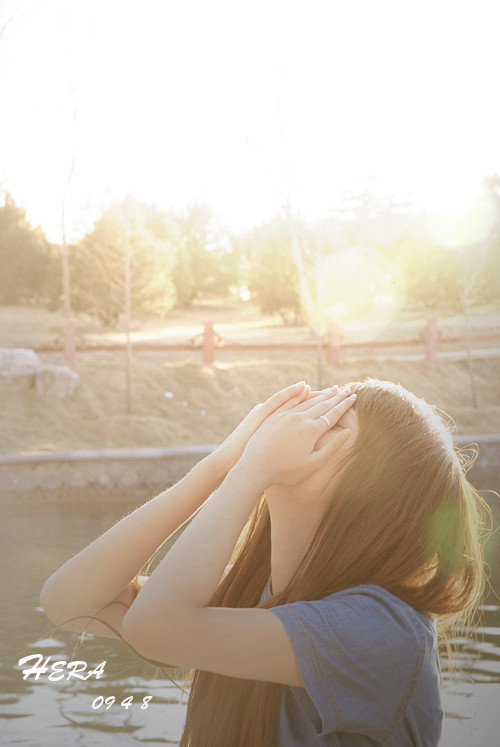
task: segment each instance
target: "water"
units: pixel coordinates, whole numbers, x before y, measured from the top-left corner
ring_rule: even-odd
[[[72,495],[58,500],[40,496],[37,500],[22,498],[2,503],[0,590],[2,599],[0,689],[0,743],[5,744],[45,745],[120,746],[146,744],[176,744],[182,731],[186,697],[163,673],[142,662],[118,640],[88,637],[82,644],[76,634],[65,631],[53,632],[37,601],[42,582],[65,560],[148,496],[128,497],[88,495]],[[484,608],[481,625],[475,633],[465,630],[458,635],[460,673],[452,677],[444,671],[444,689],[446,716],[442,746],[447,747],[493,747],[500,744],[500,603],[491,595]],[[58,660],[88,662],[87,672],[106,660],[102,677],[91,676],[88,680],[68,679],[68,669],[60,681],[48,681],[50,670],[38,679],[24,679],[17,660],[36,653],[51,657],[49,665]],[[500,542],[497,535],[490,544],[489,555],[495,589],[500,589]]]

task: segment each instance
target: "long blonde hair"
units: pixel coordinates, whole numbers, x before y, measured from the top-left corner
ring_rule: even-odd
[[[482,535],[487,504],[467,480],[462,456],[456,451],[444,423],[429,405],[394,383],[371,380],[349,385],[358,395],[355,407],[359,420],[359,432],[350,457],[305,556],[285,589],[261,605],[266,608],[300,600],[317,600],[335,592],[362,584],[377,584],[420,611],[435,616],[442,631],[473,613],[483,593],[485,576],[482,549]],[[184,733],[180,743],[181,747],[258,747],[278,744],[279,710],[282,685],[236,679],[197,670],[193,678]],[[212,596],[211,606],[258,607],[262,592],[270,573],[270,518],[264,495],[256,508],[233,565]]]

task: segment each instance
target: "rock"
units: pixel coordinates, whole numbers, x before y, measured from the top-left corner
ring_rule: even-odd
[[[39,357],[33,350],[18,348],[0,348],[0,383],[11,389],[19,390],[34,387],[36,373],[42,368],[42,363]]]
[[[35,386],[38,393],[44,395],[54,395],[63,398],[73,395],[80,377],[67,366],[42,364],[41,358],[32,350],[19,348],[0,348],[0,385],[4,385],[10,389],[18,390],[27,389]]]
[[[39,394],[57,396],[63,398],[69,397],[73,395],[79,380],[79,376],[67,366],[59,365],[47,365],[42,366],[36,373],[36,389]]]

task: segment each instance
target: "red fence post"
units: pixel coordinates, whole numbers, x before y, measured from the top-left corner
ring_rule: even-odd
[[[438,329],[436,315],[429,315],[427,318],[426,326],[423,333],[425,346],[425,356],[428,361],[433,364],[437,364],[438,354]]]
[[[338,323],[334,321],[329,323],[327,335],[327,348],[326,353],[327,361],[330,365],[335,366],[339,364],[340,360],[340,344],[341,338],[340,331],[340,327]]]
[[[214,360],[215,340],[214,335],[213,321],[207,321],[204,323],[203,346],[203,358],[204,362],[208,363],[212,363]]]

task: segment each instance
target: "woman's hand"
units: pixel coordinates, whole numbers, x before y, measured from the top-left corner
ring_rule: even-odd
[[[236,428],[215,451],[211,456],[211,460],[221,464],[221,470],[226,474],[236,463],[242,455],[249,440],[268,418],[283,406],[293,407],[310,396],[310,387],[303,380],[275,393],[264,402],[256,405]]]
[[[347,444],[352,434],[349,429],[335,428],[338,422],[352,406],[355,402],[357,396],[346,390],[339,392],[336,388],[326,393],[322,393],[297,403],[291,398],[271,414],[249,440],[240,461],[245,468],[257,475],[263,490],[272,485],[292,485],[300,483],[321,467]]]

